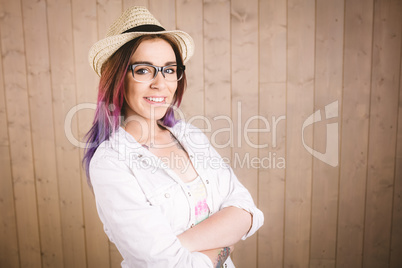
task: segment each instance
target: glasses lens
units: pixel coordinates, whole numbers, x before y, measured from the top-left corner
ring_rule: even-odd
[[[156,70],[153,66],[145,65],[136,65],[132,71],[133,76],[136,81],[143,82],[147,82],[153,80]]]
[[[176,65],[172,65],[164,67],[164,76],[167,81],[173,82],[177,81],[181,79],[183,75],[183,71],[181,67],[179,67]]]

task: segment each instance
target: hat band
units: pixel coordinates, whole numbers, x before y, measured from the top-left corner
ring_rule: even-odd
[[[157,25],[149,24],[145,24],[143,25],[137,26],[129,29],[123,32],[122,34],[126,33],[135,32],[155,32],[164,31],[166,30],[162,27]]]

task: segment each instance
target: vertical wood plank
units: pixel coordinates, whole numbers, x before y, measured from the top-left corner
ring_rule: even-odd
[[[285,226],[284,267],[309,267],[310,230],[311,218],[311,196],[312,156],[303,148],[302,139],[302,127],[305,120],[313,113],[314,85],[314,63],[315,1],[288,0],[288,30],[287,95],[287,121],[286,168]],[[311,128],[304,131],[304,141],[307,145],[312,146]]]
[[[339,167],[338,157],[339,121],[340,114],[343,71],[343,58],[344,0],[334,0],[330,1],[316,1],[316,14],[315,79],[315,110],[321,109],[322,120],[314,124],[314,144],[313,149],[328,157],[321,159],[313,158],[313,179],[312,202],[311,237],[310,267],[335,267],[337,230]],[[331,119],[327,113],[331,110],[336,118]],[[336,129],[332,130],[329,127],[334,125]]]
[[[401,56],[399,91],[398,119],[397,140],[395,166],[394,184],[392,224],[391,237],[390,262],[390,268],[397,268],[402,266],[402,202],[402,93],[402,54]]]
[[[124,10],[128,9],[129,7],[136,6],[144,6],[148,8],[148,0],[123,0],[123,6]]]
[[[74,46],[74,51],[77,97],[78,104],[90,103],[95,104],[97,93],[98,77],[88,64],[88,54],[89,50],[94,43],[100,39],[97,34],[97,25],[96,0],[86,1],[72,0],[72,14]],[[104,233],[102,224],[97,213],[94,197],[87,184],[84,170],[82,168],[81,174],[83,201],[83,210],[85,222],[85,230],[87,261],[87,267],[109,267],[110,263],[108,239]],[[78,120],[79,140],[82,141],[84,136],[91,127],[94,116],[94,111],[89,109],[78,113]],[[83,150],[80,150],[80,160],[83,156]]]
[[[343,78],[342,119],[340,159],[339,198],[337,249],[336,267],[361,267],[363,250],[364,214],[366,183],[368,131],[369,121],[371,67],[372,57],[371,53],[372,47],[373,1],[354,1],[346,0],[345,5],[345,18]]]
[[[72,21],[72,9],[70,0],[47,0],[47,16],[49,36],[49,46],[53,102],[54,124],[54,129],[56,144],[56,155],[58,171],[57,175],[59,183],[59,200],[61,211],[61,223],[63,242],[63,247],[64,267],[86,267],[85,236],[84,232],[83,205],[80,172],[81,167],[79,151],[77,147],[69,142],[66,136],[64,125],[65,118],[68,112],[77,104],[76,99],[74,52]],[[73,123],[69,127],[74,135],[78,137],[77,121],[75,116]]]
[[[110,267],[113,268],[117,268],[121,267],[121,263],[123,260],[123,258],[117,248],[116,245],[109,241],[109,245],[110,263]]]
[[[269,133],[261,131],[259,135],[259,144],[268,146],[259,150],[259,157],[262,161],[263,165],[259,168],[258,203],[265,216],[265,223],[258,233],[258,267],[283,267],[284,212],[285,198],[285,172],[286,164],[285,160],[286,146],[286,78],[287,18],[287,1],[281,1],[273,0],[267,1],[261,0],[259,4],[259,36],[260,40],[259,71],[260,90],[259,101],[259,115],[268,121]],[[260,122],[260,129],[266,129],[265,123]]]
[[[187,68],[186,71],[188,87],[183,98],[183,102],[180,108],[184,113],[186,121],[200,128],[204,128],[204,120],[195,120],[201,116],[204,117],[204,67],[203,62],[204,62],[203,39],[203,4],[202,0],[189,1],[183,0],[177,0],[176,3],[177,7],[176,8],[177,12],[176,17],[176,28],[185,31],[193,38],[195,45],[195,52],[190,61],[186,63]]]
[[[396,137],[399,88],[399,80],[400,70],[401,44],[401,13],[402,1],[375,1],[374,10],[373,52],[371,102],[370,114],[368,168],[364,241],[363,262],[363,267],[389,267],[390,251],[393,191],[394,183]]]
[[[0,243],[0,267],[11,267],[9,268],[19,267],[19,261],[18,244],[16,220],[14,200],[12,174],[11,168],[10,145],[8,132],[8,128],[5,93],[5,86],[3,76],[3,64],[2,57],[0,57],[0,171],[1,169],[0,178],[0,215],[3,215],[0,219],[0,240],[7,243]],[[0,41],[1,39],[1,31],[0,33]]]
[[[0,3],[1,15],[1,46],[2,50],[4,79],[6,96],[11,158],[11,165],[13,180],[16,215],[17,223],[18,241],[20,256],[20,263],[21,267],[41,267],[41,252],[39,234],[37,206],[32,150],[31,129],[31,124],[29,115],[29,111],[25,52],[21,8],[21,1],[8,1],[2,0]]]
[[[82,156],[78,148],[67,140],[64,131],[64,119],[69,110],[79,103],[96,103],[97,77],[87,64],[87,54],[90,46],[105,34],[106,29],[122,10],[133,5],[146,5],[167,29],[179,28],[190,33],[196,42],[196,55],[188,64],[189,87],[182,108],[188,117],[205,114],[212,124],[209,135],[224,157],[232,158],[230,145],[218,148],[230,140],[230,130],[213,135],[215,131],[231,127],[226,120],[213,120],[215,116],[229,115],[234,121],[236,134],[231,141],[234,147],[232,163],[237,166],[236,173],[252,194],[265,214],[267,221],[259,232],[258,245],[256,236],[236,246],[234,261],[238,267],[279,267],[283,266],[342,267],[401,267],[401,189],[402,165],[401,22],[402,4],[395,0],[375,1],[374,47],[373,42],[373,1],[346,0],[344,10],[341,1],[317,1],[316,9],[312,0],[258,1],[243,3],[228,0],[216,1],[99,0],[88,1],[68,0],[12,1],[0,0],[0,36],[2,57],[0,61],[0,153],[1,157],[0,240],[6,242],[0,248],[0,267],[44,267],[119,267],[120,255],[104,234],[80,164]],[[313,112],[323,108],[334,100],[339,100],[339,119],[317,123],[304,131],[306,144],[323,153],[325,146],[326,123],[341,122],[340,170],[327,166],[309,155],[300,141],[303,121]],[[239,166],[247,152],[250,159],[271,156],[286,158],[286,186],[284,179],[284,170],[278,167],[254,169]],[[247,145],[243,132],[247,119],[258,114],[270,122],[270,132],[245,134],[252,144],[269,144],[268,148],[256,149]],[[71,125],[75,137],[82,138],[91,125],[93,110],[78,112]],[[345,13],[342,99],[339,89],[343,9]],[[264,121],[255,119],[247,128],[265,128]],[[237,117],[238,100],[241,100],[241,119]],[[62,236],[62,260],[60,254],[60,231]],[[339,201],[338,219],[335,213]],[[339,200],[337,195],[339,171]],[[370,82],[373,87],[370,100]],[[62,228],[57,229],[58,220]],[[49,119],[53,112],[54,120]]]
[[[176,7],[175,0],[168,0],[162,1],[154,0],[150,0],[148,1],[149,7],[148,5],[149,10],[154,17],[161,23],[163,27],[167,30],[175,29],[176,27]]]
[[[203,22],[204,34],[203,38],[204,56],[204,77],[205,113],[206,119],[211,123],[211,131],[206,131],[212,145],[223,157],[230,160],[231,154],[231,145],[233,142],[231,118],[231,86],[230,81],[231,77],[230,44],[230,0],[222,1],[204,0],[203,7]],[[195,101],[198,99],[189,94],[194,91],[191,85],[187,95]],[[198,68],[193,71],[194,75],[198,74]],[[201,49],[197,45],[196,50]],[[202,109],[201,106],[196,109]],[[199,95],[203,94],[200,91]]]
[[[122,11],[122,0],[97,0],[97,16],[98,34],[99,38],[104,38],[111,24],[121,15]],[[113,243],[109,241],[110,267],[120,267],[123,259],[121,255],[118,251],[116,247]]]
[[[42,267],[63,267],[63,260],[60,215],[56,162],[52,104],[52,98],[50,77],[49,54],[46,9],[46,1],[41,1],[23,0],[22,5],[24,28],[24,34],[26,46],[27,75],[29,94],[29,103],[31,122],[35,178],[36,182],[41,249]]]
[[[110,25],[121,15],[123,9],[121,0],[97,0],[97,17],[98,33],[99,39],[104,38],[106,38],[105,37]]]
[[[259,92],[258,77],[258,70],[259,66],[258,61],[258,0],[246,1],[236,0],[231,2],[231,40],[232,62],[231,66],[232,84],[232,117],[234,124],[234,147],[232,151],[232,165],[239,179],[249,191],[256,202],[258,199],[258,173],[257,169],[251,166],[252,159],[258,159],[258,133],[255,131],[248,132],[248,130],[254,130],[258,128],[259,121],[255,118],[258,114],[258,98]],[[256,235],[236,244],[238,251],[235,251],[233,255],[234,263],[239,267],[257,267],[257,237]]]

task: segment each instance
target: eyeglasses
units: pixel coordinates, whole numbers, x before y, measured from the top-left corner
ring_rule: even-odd
[[[148,64],[132,64],[134,65],[129,65],[128,70],[131,70],[134,80],[138,82],[149,82],[155,79],[158,73],[161,72],[166,81],[175,82],[181,80],[184,74],[185,66],[170,65],[161,67],[156,66]]]

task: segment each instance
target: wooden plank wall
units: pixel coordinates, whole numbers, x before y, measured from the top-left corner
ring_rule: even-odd
[[[126,8],[133,5],[144,5],[169,29],[176,28],[189,32],[195,40],[197,50],[188,65],[188,89],[181,108],[187,119],[204,130],[220,153],[231,162],[240,179],[248,188],[258,206],[265,213],[265,224],[255,236],[237,244],[233,258],[238,267],[402,267],[402,70],[401,65],[402,35],[402,0],[392,0],[101,0],[0,0],[0,267],[120,267],[121,258],[115,246],[109,242],[104,234],[80,163],[83,153],[79,143],[92,121],[98,79],[87,63],[87,54],[91,45],[105,34],[110,23]],[[65,118],[71,119],[68,123],[69,134],[65,132]]]

